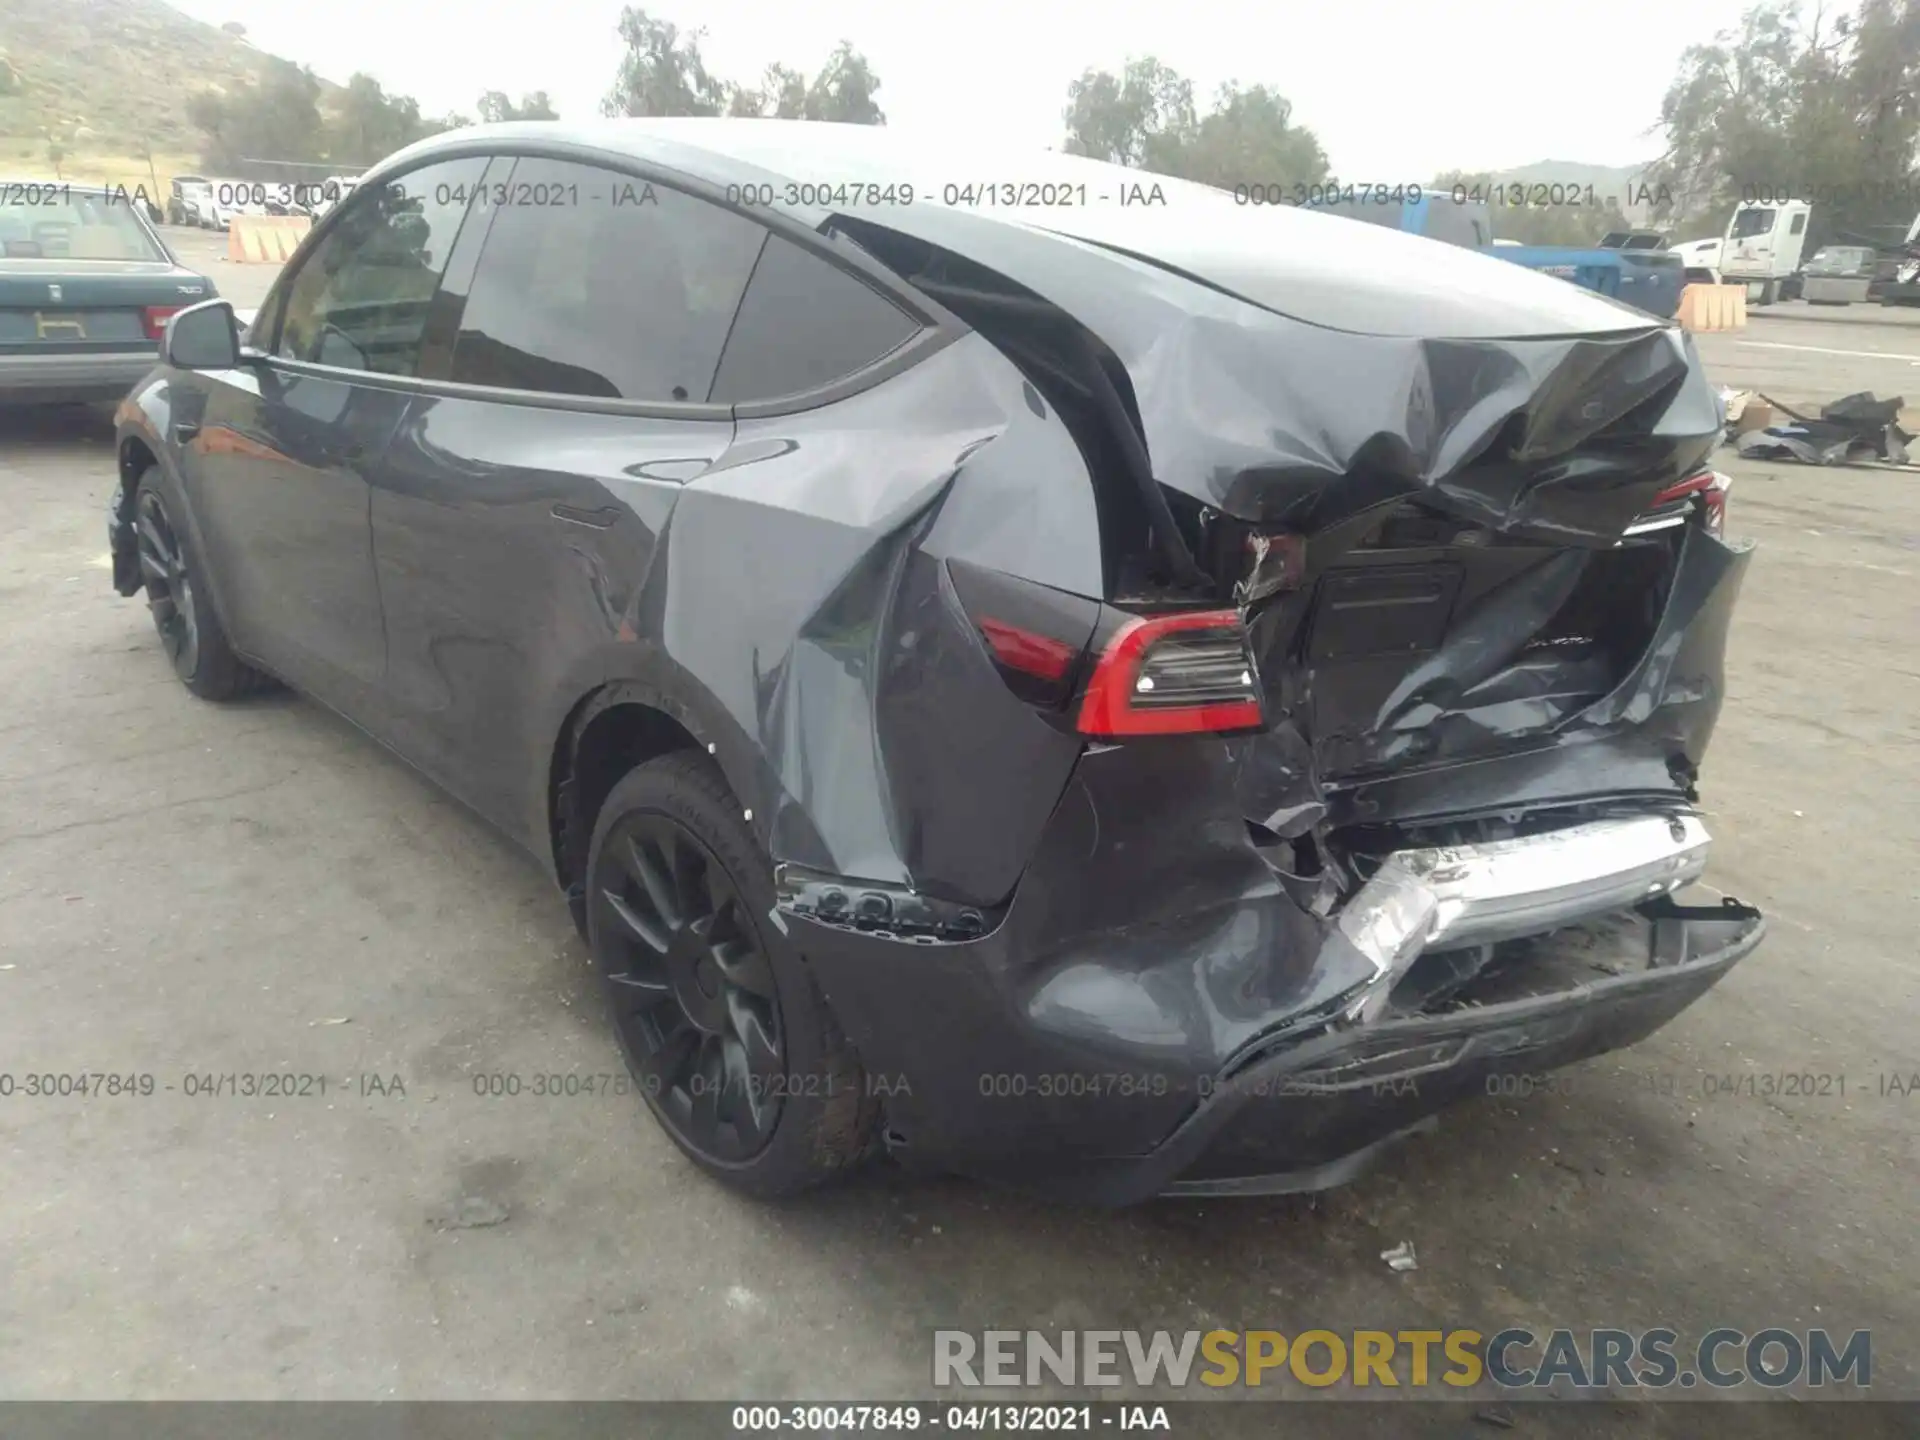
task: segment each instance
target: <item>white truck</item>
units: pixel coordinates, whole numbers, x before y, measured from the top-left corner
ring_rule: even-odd
[[[1723,283],[1746,284],[1749,302],[1767,306],[1781,297],[1782,286],[1800,270],[1812,208],[1807,201],[1790,200],[1776,203],[1748,202],[1740,205],[1731,218],[1720,253],[1718,269]]]
[[[1670,252],[1681,257],[1685,270],[1685,281],[1689,284],[1721,284],[1719,264],[1725,238],[1716,236],[1671,246]]]

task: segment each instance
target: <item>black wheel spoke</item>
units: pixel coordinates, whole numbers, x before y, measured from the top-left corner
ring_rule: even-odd
[[[684,922],[682,909],[675,899],[672,878],[660,861],[658,851],[630,837],[627,842],[627,871],[640,885],[647,896],[655,914],[668,931],[678,929]]]
[[[629,935],[662,957],[668,953],[669,943],[666,933],[650,919],[640,914],[619,892],[609,889],[602,892],[608,907]]]
[[[685,1088],[690,1069],[697,1057],[703,1037],[689,1025],[684,1025],[667,1033],[656,1048],[642,1060],[642,1069],[653,1084],[652,1089],[657,1096],[664,1099],[669,1091]]]
[[[655,977],[630,971],[608,976],[618,1008],[625,1012],[648,1014],[673,1001],[671,985],[664,977]]]
[[[589,886],[593,901],[592,942],[622,1046],[656,1116],[696,1155],[736,1164],[757,1154],[772,1139],[784,1108],[786,1062],[774,963],[737,879],[692,829],[665,813],[647,807],[620,818],[598,848]]]
[[[769,1091],[754,1082],[745,1049],[738,1039],[730,1036],[721,1041],[721,1051],[726,1082],[724,1117],[737,1122],[744,1119],[749,1130],[756,1135],[767,1129],[768,1102],[772,1097]]]
[[[784,1062],[769,1027],[758,1012],[738,995],[729,995],[728,1007],[733,1036],[742,1049],[748,1069],[758,1088],[764,1093],[773,1093],[784,1074]]]
[[[137,530],[143,554],[151,554],[164,572],[170,573],[178,561],[171,534],[166,531],[163,521],[156,516],[150,504],[144,508],[137,521]]]
[[[747,941],[731,940],[713,946],[711,954],[718,969],[729,984],[769,1000],[778,998],[771,967],[762,953]]]
[[[745,921],[738,896],[729,885],[723,884],[716,895],[712,922],[708,928],[706,938],[709,944],[716,947],[727,942],[750,938],[751,932]]]
[[[689,1119],[697,1134],[710,1135],[718,1129],[720,1121],[720,1106],[725,1079],[722,1049],[716,1037],[704,1037],[697,1060],[688,1075],[693,1102]]]
[[[710,916],[714,907],[707,891],[704,859],[686,837],[675,832],[671,840],[671,865],[675,891],[680,903],[680,913],[689,922]]]

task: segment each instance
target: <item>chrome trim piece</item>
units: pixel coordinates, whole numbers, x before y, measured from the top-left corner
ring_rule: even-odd
[[[1696,815],[1650,815],[1588,823],[1539,835],[1467,845],[1400,850],[1391,854],[1339,914],[1340,931],[1376,966],[1376,974],[1347,1012],[1350,1019],[1373,1020],[1384,1010],[1393,986],[1424,950],[1461,948],[1541,933],[1676,890],[1704,872],[1711,837]]]
[[[1638,520],[1627,527],[1623,533],[1623,538],[1646,534],[1683,525],[1689,517],[1690,508],[1684,508],[1675,514]]]

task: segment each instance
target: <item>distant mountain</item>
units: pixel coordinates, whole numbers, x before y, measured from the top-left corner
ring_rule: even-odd
[[[257,78],[267,57],[238,35],[190,17],[157,0],[0,0],[0,175],[51,175],[47,131],[70,136],[62,172],[74,179],[133,181],[127,162],[149,142],[158,158],[190,157],[199,147],[199,136],[185,116],[188,98],[205,89],[233,90]],[[323,94],[336,89],[323,80]],[[163,184],[168,166],[159,164]]]
[[[1620,167],[1606,167],[1570,161],[1546,160],[1494,173],[1493,178],[1498,182],[1531,184],[1538,183],[1593,187],[1596,200],[1615,199],[1628,220],[1637,225],[1649,223],[1651,207],[1635,193],[1652,162]]]

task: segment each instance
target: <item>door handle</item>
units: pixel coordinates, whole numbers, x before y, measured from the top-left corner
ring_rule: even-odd
[[[351,443],[344,447],[340,453],[340,457],[343,462],[350,463],[357,462],[365,456],[365,446],[357,443]]]
[[[186,445],[199,435],[201,427],[197,422],[180,421],[175,423],[172,428],[172,435],[176,444]]]

